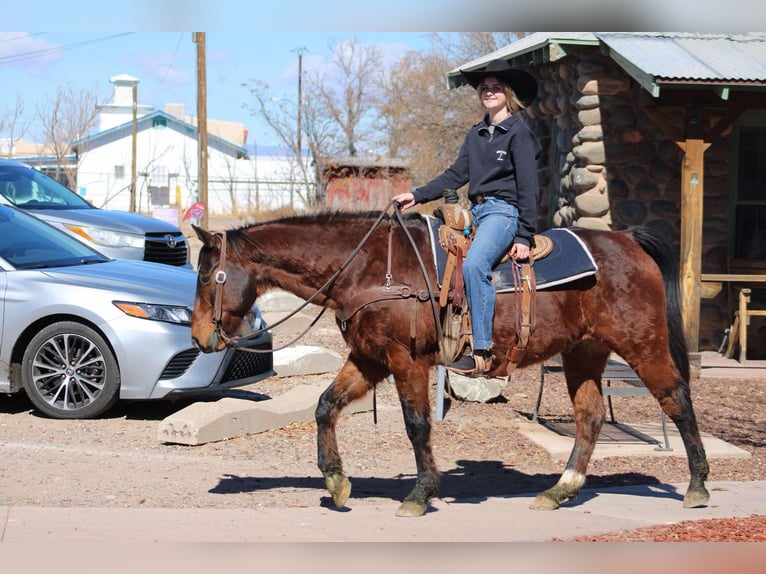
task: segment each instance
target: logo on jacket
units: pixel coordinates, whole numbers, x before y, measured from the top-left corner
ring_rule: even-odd
[[[507,155],[507,151],[505,150],[497,150],[496,153],[496,160],[499,161],[503,161],[506,155]]]

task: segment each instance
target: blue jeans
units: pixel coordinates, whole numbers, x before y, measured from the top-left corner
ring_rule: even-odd
[[[495,288],[492,282],[492,270],[495,265],[511,248],[517,227],[518,217],[518,208],[503,200],[490,197],[485,202],[472,205],[471,212],[476,232],[463,264],[463,273],[472,325],[474,349],[490,349],[492,345],[492,330],[496,297]]]

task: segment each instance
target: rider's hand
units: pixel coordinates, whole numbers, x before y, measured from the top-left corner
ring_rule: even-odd
[[[525,260],[529,258],[530,252],[530,247],[526,245],[519,243],[514,243],[512,247],[510,252],[510,256],[514,259],[521,260]]]
[[[392,199],[398,203],[401,210],[403,211],[410,208],[415,205],[414,196],[412,192],[407,192],[396,195]]]

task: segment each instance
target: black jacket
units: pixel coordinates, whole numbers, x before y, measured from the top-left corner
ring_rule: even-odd
[[[441,197],[445,189],[457,189],[468,183],[468,198],[481,194],[490,194],[500,197],[517,206],[519,213],[519,218],[515,241],[529,245],[536,230],[537,217],[536,213],[539,191],[537,170],[541,147],[537,137],[517,115],[512,115],[499,124],[491,126],[486,115],[483,121],[471,127],[454,163],[441,174],[427,184],[412,192],[417,203],[427,202]]]

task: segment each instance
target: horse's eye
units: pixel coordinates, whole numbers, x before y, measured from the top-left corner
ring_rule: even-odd
[[[209,283],[212,277],[212,274],[205,274],[199,273],[198,275],[198,279],[200,283],[205,284]]]

